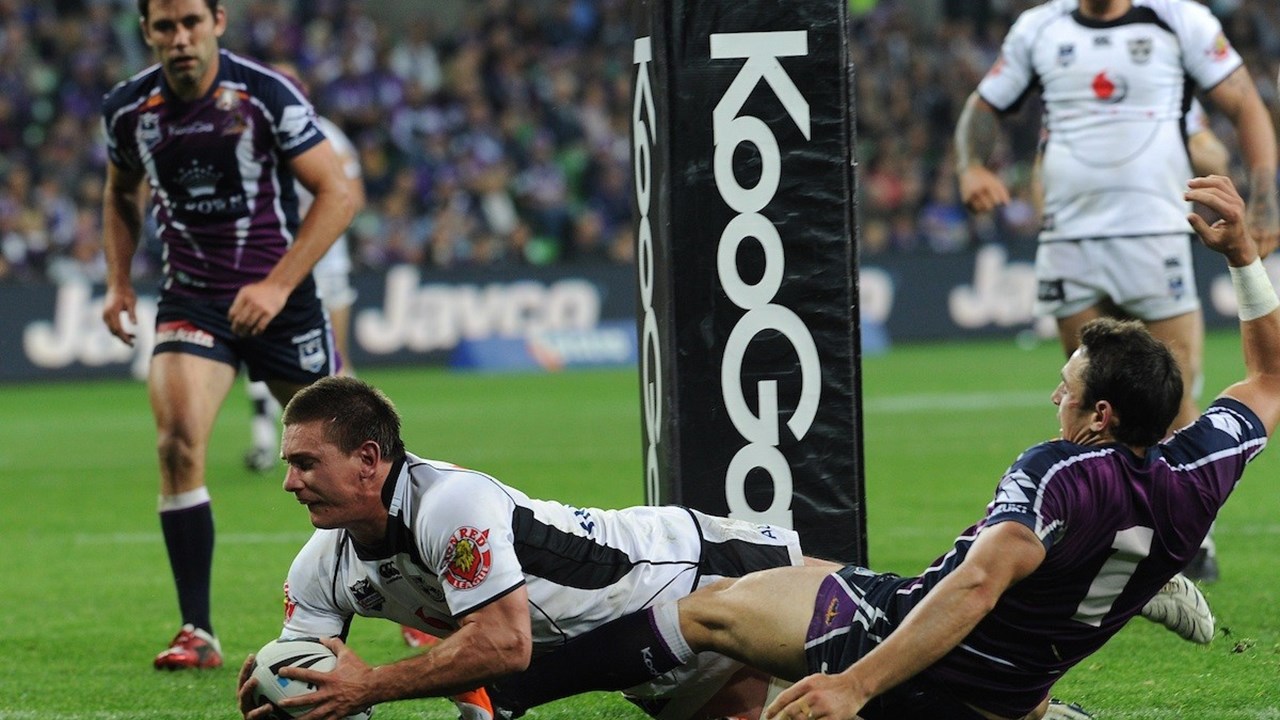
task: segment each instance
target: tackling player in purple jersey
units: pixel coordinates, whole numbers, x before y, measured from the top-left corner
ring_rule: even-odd
[[[782,678],[799,679],[768,706],[764,717],[884,720],[997,720],[1044,717],[1051,689],[1064,673],[1097,650],[1166,585],[1188,561],[1249,463],[1262,450],[1280,419],[1280,304],[1247,228],[1245,204],[1227,177],[1192,178],[1185,196],[1222,216],[1212,227],[1196,214],[1187,219],[1206,245],[1226,258],[1237,294],[1246,377],[1226,389],[1194,423],[1162,441],[1181,400],[1182,382],[1173,354],[1138,323],[1101,318],[1087,325],[1051,396],[1060,424],[1061,438],[1029,448],[1006,470],[982,520],[961,535],[951,550],[920,575],[906,578],[850,566],[833,573],[802,567],[767,570],[707,587],[678,601],[678,630],[652,624],[662,607],[622,618],[537,659],[518,679],[517,688],[608,689],[638,682],[644,674],[614,678],[618,685],[572,683],[592,661],[623,665],[632,655],[645,657],[645,671],[663,672],[701,651],[718,652]],[[504,689],[501,681],[491,694],[500,705]]]
[[[177,589],[183,627],[169,647],[154,660],[158,669],[218,667],[223,661],[210,619],[209,592],[214,530],[205,474],[206,449],[217,413],[243,363],[252,379],[266,381],[279,401],[286,402],[298,389],[336,370],[330,329],[310,275],[311,268],[349,223],[354,209],[336,154],[316,125],[312,105],[284,77],[262,65],[218,49],[228,21],[217,0],[139,0],[142,35],[159,63],[114,87],[103,100],[103,116],[109,151],[103,221],[108,274],[103,318],[113,335],[132,345],[136,300],[129,269],[140,240],[147,185],[163,250],[164,271],[148,385],[158,436],[161,524]],[[315,194],[315,203],[304,219],[298,217],[294,178]]]

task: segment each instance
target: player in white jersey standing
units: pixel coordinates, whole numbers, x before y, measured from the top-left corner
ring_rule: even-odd
[[[532,658],[608,621],[685,595],[716,580],[757,570],[805,563],[795,531],[711,516],[680,507],[635,507],[622,510],[583,509],[535,499],[484,474],[406,453],[394,405],[379,391],[352,377],[329,377],[301,391],[285,408],[282,454],[289,466],[283,487],[307,507],[316,532],[296,558],[287,577],[285,635],[344,639],[353,616],[380,617],[443,638],[431,650],[372,670],[349,648],[332,640],[340,661],[305,700],[325,716],[344,717],[359,708],[395,699],[455,695],[524,669]],[[762,702],[767,676],[710,653],[689,666],[631,691],[641,706],[658,718],[719,717],[706,705],[720,690],[752,687]],[[241,672],[240,708],[250,720],[269,716],[270,706],[254,708],[247,670]],[[466,718],[486,718],[471,708],[464,708]]]
[[[1107,315],[1141,319],[1153,335],[1170,346],[1181,367],[1184,386],[1182,405],[1169,430],[1187,425],[1197,414],[1194,388],[1201,375],[1204,330],[1185,219],[1189,206],[1182,194],[1192,171],[1188,157],[1185,118],[1193,82],[1235,126],[1250,179],[1249,224],[1264,256],[1274,249],[1280,232],[1275,182],[1276,144],[1271,120],[1242,61],[1207,8],[1189,0],[1054,0],[1022,13],[1006,36],[999,59],[969,98],[955,131],[961,197],[972,212],[986,212],[1008,201],[1010,193],[997,175],[985,166],[999,137],[997,115],[1015,110],[1032,89],[1039,88],[1044,102],[1044,219],[1036,258],[1037,314],[1055,316],[1063,349],[1068,356],[1077,348],[1080,328],[1091,319]],[[1218,576],[1211,536],[1187,573],[1210,581]]]
[[[339,374],[354,375],[349,347],[350,315],[357,294],[350,282],[352,267],[347,233],[342,233],[334,242],[313,268],[312,272],[323,307],[328,314],[338,357],[340,361]],[[275,467],[279,453],[278,419],[281,408],[264,382],[247,382],[247,391],[252,403],[251,444],[244,457],[245,467],[258,472],[265,472]],[[338,126],[324,116],[316,116],[316,124],[331,144],[340,161],[356,214],[364,207],[366,200],[357,150],[352,142]],[[299,182],[296,187],[300,215],[305,216],[315,197]],[[298,77],[295,67],[277,63],[277,69],[291,77]]]

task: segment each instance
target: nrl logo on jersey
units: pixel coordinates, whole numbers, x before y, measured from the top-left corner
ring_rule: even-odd
[[[367,578],[359,580],[349,588],[353,594],[357,604],[363,609],[370,612],[376,612],[381,611],[385,603],[385,598],[375,589]]]
[[[1070,66],[1074,62],[1076,55],[1074,43],[1059,44],[1057,58],[1057,65],[1064,68]]]
[[[464,526],[454,531],[444,557],[445,572],[444,579],[456,588],[465,590],[477,587],[487,576],[491,569],[492,557],[488,539],[490,531]]]
[[[1152,38],[1147,37],[1129,39],[1127,43],[1129,53],[1132,61],[1136,64],[1146,64],[1150,60],[1153,48],[1153,43]]]
[[[159,117],[158,113],[150,112],[140,114],[136,134],[139,142],[149,148],[153,148],[162,138],[162,131],[159,124]]]

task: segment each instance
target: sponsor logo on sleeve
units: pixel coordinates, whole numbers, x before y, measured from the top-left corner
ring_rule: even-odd
[[[291,620],[297,608],[297,602],[290,594],[289,583],[286,581],[283,585],[283,589],[284,597],[283,601],[284,607],[284,618],[286,622]]]
[[[457,528],[451,537],[444,558],[445,570],[443,575],[445,580],[454,587],[461,590],[473,589],[481,584],[489,574],[492,566],[491,547],[488,542],[490,531],[467,526]]]
[[[1222,61],[1227,59],[1232,53],[1232,48],[1224,33],[1219,31],[1210,50],[1210,55],[1214,61]]]

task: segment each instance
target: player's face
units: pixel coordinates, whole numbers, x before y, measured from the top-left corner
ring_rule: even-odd
[[[281,455],[288,465],[283,486],[286,491],[293,493],[299,502],[308,508],[312,524],[318,528],[348,527],[365,519],[366,495],[362,491],[362,464],[358,453],[346,454],[324,437],[324,422],[292,423],[285,428],[281,446]]]
[[[142,23],[142,31],[147,45],[152,48],[168,83],[178,96],[189,101],[206,93],[216,77],[217,67],[218,39],[226,29],[226,12],[220,5],[216,13],[211,13],[205,0],[150,0],[149,15]]]
[[[1079,442],[1091,434],[1088,427],[1093,415],[1083,406],[1084,394],[1083,374],[1089,360],[1080,347],[1072,355],[1062,369],[1060,382],[1051,397],[1057,408],[1061,437],[1066,440]]]

